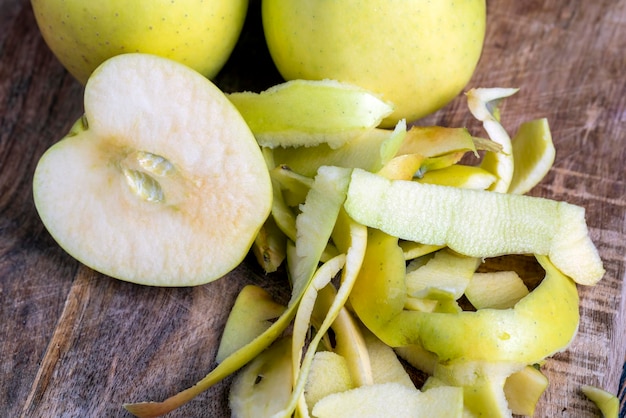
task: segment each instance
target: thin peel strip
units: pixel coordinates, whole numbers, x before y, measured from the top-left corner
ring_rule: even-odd
[[[512,143],[509,135],[500,122],[498,103],[503,99],[515,94],[519,89],[511,88],[476,88],[467,92],[468,108],[475,118],[482,122],[484,128],[488,134],[491,140],[499,144],[502,148],[500,152],[487,152],[481,165],[482,167],[496,175],[498,178],[490,190],[503,193],[507,192],[513,176],[514,168],[514,161],[512,153]]]
[[[304,346],[309,329],[311,317],[318,294],[321,289],[328,285],[335,275],[342,269],[345,264],[346,258],[345,254],[340,254],[323,264],[316,272],[310,284],[305,291],[300,302],[294,321],[292,335],[292,360],[293,380],[297,381],[300,374],[300,366],[302,355],[302,350]]]
[[[246,285],[239,293],[227,320],[220,342],[215,362],[219,363],[236,351],[247,344],[268,329],[271,325],[271,320],[279,317],[285,310],[285,306],[275,302],[266,290],[256,285]]]
[[[582,385],[581,390],[588,399],[595,403],[600,410],[604,418],[617,418],[619,413],[620,402],[616,395],[613,394],[598,387],[589,385]]]
[[[311,189],[307,196],[304,204],[300,206],[301,212],[296,219],[296,256],[300,259],[294,264],[292,272],[293,290],[289,305],[295,303],[308,285],[316,269],[329,240],[337,218],[345,198],[349,180],[350,170],[336,167],[323,166],[319,170]]]
[[[325,143],[307,148],[303,147],[279,147],[274,149],[274,158],[277,164],[283,164],[301,175],[313,177],[321,166],[325,165],[349,168],[357,167],[371,171],[376,171],[394,156],[400,147],[406,134],[406,121],[400,121],[393,130],[371,129],[364,132],[350,141],[337,148],[333,148]]]
[[[350,225],[351,245],[346,254],[346,264],[342,273],[342,281],[337,293],[330,306],[327,314],[310,343],[300,365],[300,372],[294,386],[291,400],[284,410],[274,415],[274,418],[285,417],[290,417],[303,397],[302,393],[306,384],[306,377],[310,366],[315,354],[317,346],[333,323],[346,302],[357,278],[358,273],[365,254],[366,242],[366,228],[356,223]]]

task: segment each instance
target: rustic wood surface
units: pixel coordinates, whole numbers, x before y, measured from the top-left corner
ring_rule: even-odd
[[[121,403],[148,400],[161,400],[193,384],[212,369],[220,335],[234,298],[244,284],[255,283],[268,287],[281,299],[288,297],[284,276],[265,277],[251,258],[225,278],[201,287],[172,289],[144,287],[110,279],[79,264],[56,245],[42,225],[33,206],[31,182],[36,161],[49,146],[64,135],[82,111],[82,87],[67,74],[41,39],[28,0],[0,0],[0,417],[129,417]],[[550,359],[544,368],[552,384],[538,406],[536,417],[599,417],[599,411],[580,393],[579,384],[594,384],[620,395],[624,411],[624,365],[626,349],[626,289],[624,285],[626,256],[626,0],[576,1],[494,0],[488,1],[488,30],[484,52],[471,86],[521,87],[520,92],[503,105],[503,123],[513,132],[521,122],[539,117],[548,117],[558,152],[554,169],[532,193],[585,206],[591,235],[598,247],[606,267],[606,277],[594,288],[580,288],[582,320],[578,336],[569,350]],[[269,59],[262,37],[257,1],[251,1],[249,20],[237,50],[216,81],[225,91],[264,89],[280,80]],[[172,414],[177,417],[209,417],[230,416],[226,404],[229,378]],[[422,122],[467,127],[481,136],[480,126],[471,120],[462,97]]]

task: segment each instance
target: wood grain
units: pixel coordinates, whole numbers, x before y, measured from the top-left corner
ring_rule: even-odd
[[[66,73],[41,39],[28,0],[0,0],[0,417],[129,417],[121,403],[162,399],[198,381],[214,366],[214,357],[226,317],[237,293],[245,283],[259,283],[284,300],[288,297],[283,274],[264,276],[251,258],[226,277],[209,285],[192,288],[168,289],[142,287],[106,278],[77,263],[60,249],[43,228],[32,203],[31,181],[36,161],[49,146],[64,135],[82,111],[82,87]],[[520,87],[521,91],[503,106],[503,123],[512,132],[524,121],[539,117],[548,117],[558,152],[554,168],[532,193],[585,206],[591,235],[600,250],[607,272],[599,286],[580,289],[582,320],[578,336],[568,351],[555,356],[544,367],[552,384],[538,407],[536,417],[599,417],[597,409],[579,392],[579,384],[594,384],[620,394],[624,417],[626,336],[626,175],[626,0],[577,1],[488,0],[488,30],[484,53],[470,86]],[[280,81],[263,44],[257,1],[252,1],[249,19],[237,50],[215,82],[225,91],[260,90]],[[177,417],[229,417],[227,402],[228,379],[172,414]],[[469,116],[462,96],[442,110],[418,123],[468,127],[475,135],[483,135],[479,125]]]

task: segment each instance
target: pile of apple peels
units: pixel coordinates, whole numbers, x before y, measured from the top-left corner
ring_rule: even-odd
[[[332,81],[291,81],[259,93],[233,93],[228,96],[259,141],[274,189],[271,212],[251,247],[265,272],[275,271],[284,264],[292,291],[286,307],[278,303],[261,287],[251,285],[242,289],[228,318],[217,356],[218,365],[202,381],[164,401],[126,404],[126,409],[140,417],[165,415],[226,377],[237,372],[230,391],[230,406],[234,417],[343,417],[382,416],[509,417],[513,414],[531,415],[548,382],[539,367],[548,357],[567,348],[578,330],[579,317],[577,285],[595,285],[604,275],[603,265],[588,233],[583,208],[571,204],[524,195],[546,175],[555,157],[548,124],[543,118],[523,124],[512,140],[500,122],[498,102],[514,93],[516,89],[474,89],[467,92],[469,111],[482,122],[489,139],[474,137],[464,128],[406,126],[401,120],[394,129],[381,129],[377,126],[394,108],[363,89]],[[481,266],[490,258],[514,254],[534,257],[543,274],[531,288],[515,271],[481,271]],[[430,376],[418,390],[398,358]],[[478,164],[465,164],[474,155]]]

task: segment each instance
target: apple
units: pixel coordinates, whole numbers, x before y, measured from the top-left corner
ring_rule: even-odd
[[[70,73],[83,84],[96,67],[106,59],[123,53],[142,52],[166,57],[180,62],[211,78],[215,76],[228,59],[239,37],[245,18],[249,0],[215,0],[197,1],[193,0],[159,1],[144,0],[129,2],[122,0],[86,1],[76,0],[31,0],[34,14],[42,35],[48,46]]]
[[[263,26],[268,47],[275,65],[285,79],[333,79],[354,84],[380,94],[383,99],[395,104],[395,112],[383,122],[390,127],[403,118],[410,122],[431,113],[444,106],[463,90],[472,76],[481,54],[485,34],[486,18],[486,0],[439,0],[435,2],[423,0],[353,0],[333,1],[315,0],[304,2],[296,0],[262,0]]]
[[[119,55],[108,60],[95,71],[85,86],[84,101],[85,114],[70,133],[42,154],[35,171],[33,184],[34,202],[42,221],[54,239],[71,255],[94,270],[119,279],[147,285],[184,286],[203,284],[223,276],[243,260],[270,211],[272,202],[272,187],[266,164],[255,138],[240,114],[221,91],[207,79],[185,65],[154,55],[136,53]]]

